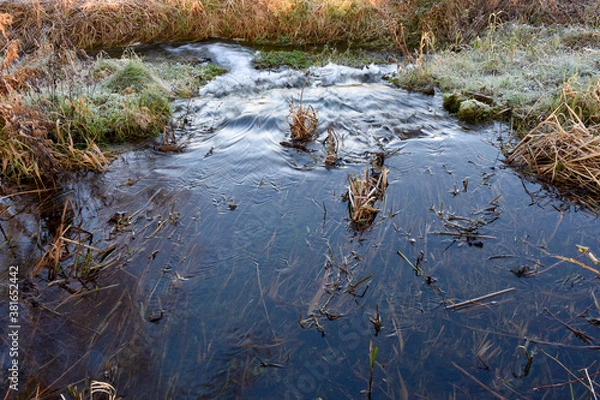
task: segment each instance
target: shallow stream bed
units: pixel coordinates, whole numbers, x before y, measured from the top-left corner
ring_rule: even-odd
[[[383,80],[396,66],[374,66],[356,69],[332,65],[311,69],[310,74],[291,70],[257,71],[250,66],[254,50],[235,44],[211,43],[156,47],[147,57],[209,59],[231,71],[202,88],[199,97],[174,102],[177,120],[186,122],[179,132],[188,144],[180,153],[162,153],[147,146],[121,154],[103,174],[84,177],[54,195],[60,211],[41,221],[2,222],[10,238],[20,230],[35,236],[36,228],[56,221],[68,196],[77,207],[72,224],[94,234],[90,245],[101,249],[117,242],[117,250],[107,255],[96,287],[82,291],[82,283],[67,279],[49,286],[43,271],[32,277],[36,244],[24,239],[2,244],[2,265],[19,265],[22,285],[21,338],[23,388],[50,387],[56,399],[67,384],[81,384],[87,378],[111,382],[124,399],[304,398],[309,399],[368,398],[372,354],[379,348],[372,371],[371,398],[412,399],[543,399],[588,398],[587,384],[599,382],[600,284],[590,255],[577,250],[584,246],[600,255],[600,230],[595,216],[561,202],[536,183],[528,182],[504,165],[500,145],[509,135],[506,125],[464,126],[443,110],[440,97],[410,93],[391,86]],[[389,185],[377,206],[380,210],[373,224],[358,230],[349,222],[348,203],[343,200],[350,176],[361,175],[379,153],[384,153]],[[312,106],[319,118],[318,137],[303,151],[280,144],[289,140],[289,103],[302,97],[303,104]],[[337,164],[325,165],[327,128],[332,127],[340,138]],[[11,360],[3,355],[4,375]]]

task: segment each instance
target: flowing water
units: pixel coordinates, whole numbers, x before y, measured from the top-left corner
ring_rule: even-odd
[[[371,380],[371,398],[414,399],[589,398],[585,385],[597,381],[600,331],[593,323],[600,317],[599,284],[594,271],[556,257],[571,257],[593,269],[598,267],[576,245],[586,246],[600,255],[600,236],[596,217],[559,201],[538,184],[524,180],[504,165],[499,147],[508,134],[506,125],[464,126],[443,110],[440,97],[408,93],[383,81],[397,66],[373,66],[357,69],[331,65],[311,69],[310,74],[291,70],[255,71],[250,63],[255,51],[237,44],[208,43],[154,48],[147,58],[209,59],[231,71],[202,88],[199,97],[174,102],[177,118],[186,124],[178,133],[188,141],[182,153],[161,153],[148,146],[122,153],[103,175],[83,177],[52,196],[61,209],[41,222],[26,221],[18,228],[35,234],[33,225],[59,219],[65,198],[70,197],[78,207],[73,223],[94,234],[92,246],[103,248],[116,241],[119,248],[104,259],[103,277],[89,292],[71,280],[49,286],[42,272],[29,280],[35,245],[24,240],[3,248],[5,263],[20,264],[23,295],[21,345],[24,362],[22,381],[66,393],[62,386],[89,378],[112,382],[124,399],[304,398],[309,399],[367,398]],[[350,176],[363,174],[378,153],[384,153],[389,183],[373,225],[359,229],[351,225],[345,196]],[[318,137],[303,151],[280,144],[289,140],[288,107],[300,98],[319,115]],[[332,127],[339,137],[338,163],[327,167],[327,128]],[[490,298],[456,307],[461,302],[490,294]],[[586,368],[591,379],[578,382]]]

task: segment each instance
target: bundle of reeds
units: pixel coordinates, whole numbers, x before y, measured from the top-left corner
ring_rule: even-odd
[[[310,141],[316,134],[318,123],[318,117],[311,105],[307,107],[302,104],[302,96],[299,102],[292,100],[290,102],[290,112],[287,118],[290,127],[291,137],[293,141],[302,142]]]
[[[587,127],[569,105],[564,104],[524,137],[517,146],[510,151],[507,159],[508,163],[535,174],[548,181],[561,187],[581,189],[593,194],[600,194],[600,126]],[[559,112],[566,109],[565,113]]]
[[[387,187],[387,175],[389,171],[386,167],[372,174],[369,173],[369,168],[366,166],[364,175],[360,177],[355,175],[349,178],[348,196],[349,206],[349,214],[352,222],[359,227],[369,226],[374,220],[379,211],[375,206],[375,202],[383,198]]]

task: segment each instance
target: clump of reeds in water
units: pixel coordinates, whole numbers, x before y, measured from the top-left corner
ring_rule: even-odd
[[[306,142],[311,140],[316,134],[318,123],[318,117],[312,106],[304,106],[303,101],[304,88],[303,86],[299,101],[290,100],[290,111],[287,118],[288,123],[290,127],[291,137],[292,141],[297,142]]]
[[[373,169],[372,174],[367,166],[362,176],[354,175],[348,179],[349,183],[348,190],[349,213],[352,223],[359,227],[364,227],[370,225],[375,219],[380,210],[374,206],[377,201],[382,199],[385,194],[387,186],[387,177],[389,170],[381,166]]]
[[[596,198],[600,191],[600,126],[586,126],[571,107],[564,104],[525,136],[516,147],[511,150],[507,159],[508,163],[540,176],[541,178],[559,186],[573,188],[588,194],[590,199]],[[592,207],[597,201],[589,202],[577,195],[576,197]]]

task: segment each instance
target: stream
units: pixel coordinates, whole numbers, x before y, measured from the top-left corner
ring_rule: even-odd
[[[524,178],[504,164],[500,147],[510,136],[509,127],[500,123],[481,126],[464,125],[443,110],[441,95],[427,96],[398,89],[383,79],[397,70],[395,65],[373,65],[360,69],[332,65],[311,68],[309,73],[282,68],[275,71],[256,71],[251,62],[256,50],[238,44],[220,42],[154,46],[145,57],[209,60],[230,70],[202,88],[198,97],[174,101],[175,119],[183,124],[176,134],[187,144],[181,152],[163,153],[147,144],[123,153],[101,174],[89,174],[46,196],[49,212],[40,222],[24,216],[1,219],[7,237],[23,237],[9,247],[4,239],[0,259],[4,265],[19,265],[21,285],[20,339],[22,388],[50,387],[50,399],[66,393],[65,386],[93,379],[110,382],[124,399],[493,399],[588,399],[587,380],[578,382],[570,373],[599,383],[600,288],[591,254],[600,254],[600,232],[595,215],[568,204],[546,188]],[[32,265],[40,247],[28,237],[60,220],[66,197],[76,206],[72,224],[93,235],[89,246],[103,249],[115,242],[118,247],[103,259],[101,277],[92,285],[68,279],[52,285]],[[389,182],[373,224],[359,229],[350,222],[346,194],[350,177],[363,175],[375,156],[384,153]],[[318,117],[318,136],[302,150],[280,144],[291,139],[288,117],[292,100],[313,108]],[[333,128],[339,139],[338,161],[326,166],[328,128]],[[10,359],[4,353],[2,380],[6,380]],[[9,324],[2,322],[3,338]]]

